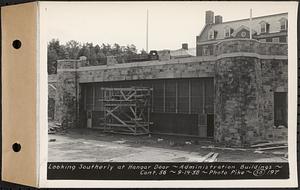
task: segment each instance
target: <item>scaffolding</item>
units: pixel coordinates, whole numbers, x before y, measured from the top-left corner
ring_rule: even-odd
[[[127,134],[140,135],[149,133],[150,121],[151,96],[153,88],[143,87],[132,87],[128,88],[100,88],[103,93],[104,122],[104,131],[107,132],[120,133]]]

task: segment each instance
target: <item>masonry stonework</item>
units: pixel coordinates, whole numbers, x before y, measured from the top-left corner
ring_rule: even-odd
[[[59,60],[57,63],[57,82],[56,89],[57,95],[56,93],[55,108],[55,121],[59,123],[64,127],[76,127],[77,123],[78,103],[78,95],[79,87],[77,74],[77,70],[78,60]]]
[[[274,92],[287,92],[287,44],[271,43],[262,43],[255,40],[250,40],[241,39],[237,40],[225,40],[214,45],[213,50],[213,55],[176,59],[118,64],[114,63],[100,66],[85,66],[84,60],[63,60],[58,62],[57,89],[55,108],[55,119],[60,122],[64,122],[68,126],[74,126],[78,125],[78,120],[79,100],[81,96],[79,86],[80,83],[88,83],[110,81],[124,81],[153,79],[214,77],[215,89],[214,101],[215,109],[215,130],[214,139],[218,142],[224,143],[233,146],[247,146],[256,141],[272,138],[269,133],[273,132],[274,120]]]

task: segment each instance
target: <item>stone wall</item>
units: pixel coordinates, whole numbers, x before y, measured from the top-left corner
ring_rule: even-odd
[[[215,69],[215,131],[215,139],[219,142],[224,142],[231,146],[247,146],[256,141],[270,139],[269,131],[273,131],[274,121],[274,92],[287,92],[288,79],[287,64],[287,44],[281,44],[261,43],[254,40],[234,40],[218,43],[215,47],[215,55],[222,57],[216,60]],[[240,53],[234,57],[226,56],[222,56],[230,53]],[[258,58],[262,55],[266,55],[263,60]],[[274,140],[274,134],[271,139]]]
[[[231,53],[239,52],[250,53],[255,53],[259,55],[277,55],[275,56],[283,55],[287,55],[288,49],[287,50],[288,45],[287,44],[277,43],[263,43],[256,41],[258,40],[240,39],[231,39],[229,40],[225,40],[220,42],[215,45],[214,50],[214,54],[217,55]]]
[[[49,75],[48,78],[48,120],[52,120],[54,119],[55,109],[55,105],[56,93],[57,95],[56,91],[57,75],[55,74],[51,75]]]
[[[266,43],[258,42],[257,40],[241,39],[226,39],[228,40],[223,40],[223,41],[200,45],[199,43],[197,46],[197,56],[205,56],[218,55],[230,53],[235,53],[239,52],[248,53],[255,53],[259,55],[277,55],[275,56],[283,55],[287,55],[287,50],[288,44],[282,43]]]
[[[145,64],[141,66],[137,63],[132,66],[122,67],[111,67],[107,66],[99,67],[96,69],[80,69],[78,73],[79,73],[79,83],[94,82],[114,81],[135,80],[149,79],[172,78],[185,78],[208,77],[214,77],[214,62],[210,61],[204,61],[195,59],[190,62],[186,58],[186,62],[177,62],[169,64],[165,64],[161,61],[156,61],[157,64]]]
[[[111,81],[117,81],[172,78],[186,78],[215,77],[215,132],[214,137],[216,141],[233,146],[247,146],[256,141],[270,138],[270,133],[274,124],[274,92],[287,92],[287,78],[288,74],[287,69],[287,44],[262,43],[255,40],[235,39],[233,40],[228,40],[215,44],[213,48],[213,55],[178,59],[160,60],[130,63],[95,66],[91,66],[84,60],[64,60],[58,61],[57,88],[57,92],[55,106],[55,116],[56,120],[69,126],[73,126],[78,125],[78,113],[80,94],[79,83],[85,83]],[[281,130],[280,134],[285,132]]]
[[[216,96],[215,103],[216,109],[215,116],[216,120],[215,122],[216,140],[220,142],[224,142],[230,145],[246,145],[255,140],[261,139],[263,135],[261,123],[262,119],[259,113],[263,111],[261,108],[260,102],[258,99],[261,88],[260,79],[260,60],[256,58],[244,57],[237,57],[233,58],[225,58],[217,61],[216,66],[216,76],[215,80],[216,82],[215,86]]]
[[[57,63],[57,80],[56,87],[55,110],[55,121],[62,124],[63,127],[76,127],[77,123],[79,98],[79,90],[78,77],[77,68],[80,61],[74,60],[59,60]]]

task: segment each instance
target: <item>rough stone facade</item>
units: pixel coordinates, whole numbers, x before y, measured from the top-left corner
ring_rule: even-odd
[[[49,75],[48,78],[48,120],[54,120],[55,108],[56,91],[57,79],[57,75],[55,74],[51,75]]]
[[[207,59],[198,58],[187,58],[178,60],[160,61],[151,61],[139,63],[130,63],[114,65],[110,67],[108,66],[96,66],[92,68],[81,68],[78,70],[79,78],[79,83],[95,82],[114,81],[137,80],[150,79],[173,78],[184,78],[207,77],[214,77],[214,62]]]
[[[287,62],[287,44],[271,43],[262,43],[255,40],[237,39],[233,40],[226,40],[213,45],[213,55],[207,56],[202,56],[178,59],[172,59],[130,63],[118,64],[114,63],[100,66],[86,66],[85,60],[64,60],[58,61],[58,71],[55,109],[55,119],[63,123],[68,126],[74,126],[78,125],[79,110],[79,105],[81,94],[79,86],[80,83],[87,83],[107,81],[124,81],[150,79],[214,77],[215,87],[215,99],[214,103],[215,107],[215,130],[214,138],[217,142],[221,142],[233,146],[246,146],[258,140],[262,140],[275,137],[270,135],[270,131],[274,132],[273,128],[274,124],[274,92],[287,92]],[[286,136],[284,130],[279,132],[282,136]]]
[[[260,43],[254,40],[235,40],[233,41],[225,41],[220,43],[215,46],[215,55],[222,57],[216,61],[215,68],[215,111],[215,137],[217,141],[227,143],[231,145],[242,145],[247,146],[252,142],[264,139],[273,138],[268,135],[268,131],[273,131],[278,129],[273,129],[274,123],[274,92],[287,92],[287,87],[288,83],[287,79],[288,75],[287,70],[287,54],[287,45],[274,44],[268,43]],[[239,55],[226,57],[226,54],[239,52]],[[251,53],[246,56],[242,53]],[[271,56],[263,58],[264,55]]]
[[[77,122],[78,110],[78,85],[79,87],[78,80],[78,76],[77,69],[79,61],[75,60],[59,60],[57,63],[57,76],[56,93],[57,91],[55,102],[55,121],[61,123],[63,127],[75,127]]]

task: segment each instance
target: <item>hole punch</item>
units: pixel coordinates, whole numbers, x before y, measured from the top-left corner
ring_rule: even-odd
[[[12,146],[13,151],[15,152],[19,152],[21,149],[21,144],[17,143],[14,143]]]
[[[22,44],[20,40],[14,40],[12,44],[12,45],[15,49],[19,49],[20,48]]]

